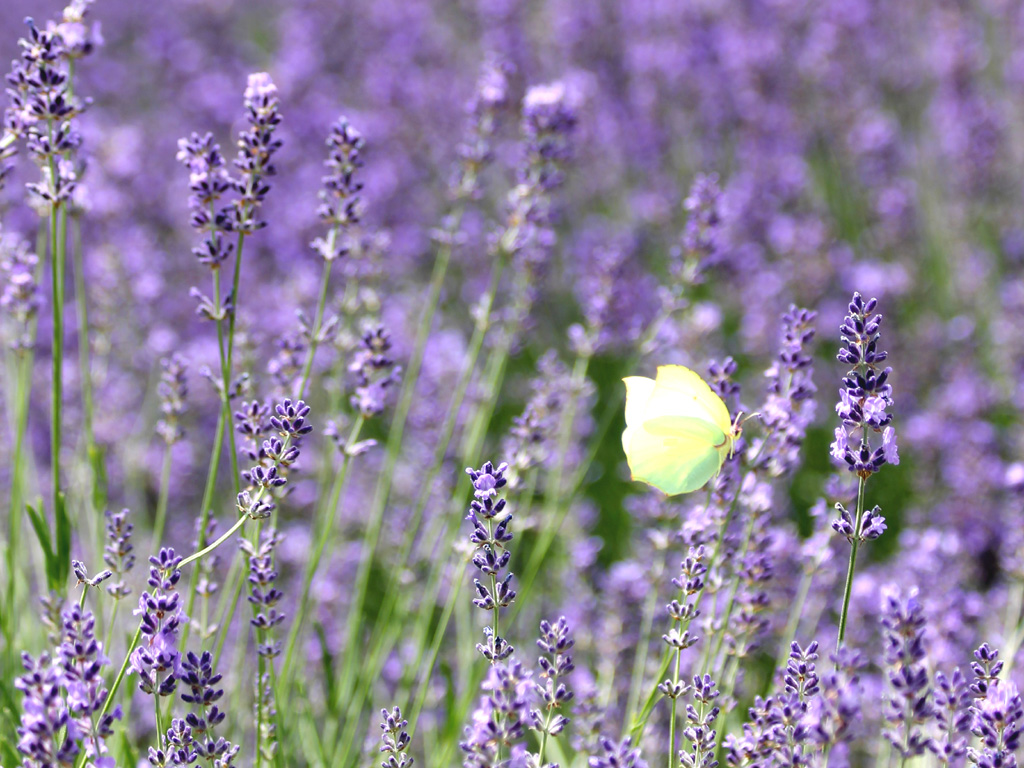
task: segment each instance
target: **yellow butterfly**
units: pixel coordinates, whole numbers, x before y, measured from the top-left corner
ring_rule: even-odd
[[[626,386],[625,423],[622,442],[633,479],[645,482],[671,496],[698,490],[718,473],[727,456],[731,454],[741,430],[732,420],[722,399],[693,370],[677,365],[658,366],[656,380],[643,377],[628,377],[623,379]]]

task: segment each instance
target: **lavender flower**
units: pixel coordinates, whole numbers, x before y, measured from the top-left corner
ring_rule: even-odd
[[[980,748],[969,747],[967,751],[968,759],[982,768],[1015,768],[1017,762],[1014,752],[1019,748],[1024,727],[1024,704],[1013,682],[1003,681],[989,691],[988,695],[972,708],[973,721],[971,730],[981,741]]]
[[[498,122],[499,115],[508,104],[508,76],[513,68],[506,62],[490,60],[483,67],[472,98],[466,107],[469,125],[457,150],[460,160],[460,171],[451,185],[452,195],[455,199],[474,199],[480,195],[479,176],[484,167],[493,160],[493,138]]]
[[[813,358],[805,351],[814,338],[815,312],[792,305],[782,318],[782,343],[777,359],[767,371],[768,394],[761,412],[768,434],[765,447],[755,446],[760,464],[767,466],[773,476],[785,474],[797,466],[799,459],[799,451],[815,411],[813,373]]]
[[[251,589],[248,601],[256,607],[256,613],[250,623],[256,631],[258,637],[257,652],[261,657],[268,659],[276,658],[280,652],[280,642],[272,640],[272,631],[284,621],[285,615],[277,610],[277,604],[284,595],[275,585],[278,575],[273,563],[273,554],[282,538],[272,527],[262,533],[259,545],[254,547],[251,543],[244,539],[240,541],[240,547],[249,556],[249,574],[248,579]]]
[[[52,664],[49,655],[43,652],[37,661],[25,652],[21,657],[25,674],[15,680],[14,687],[23,692],[25,700],[18,735],[18,750],[26,756],[25,765],[34,767],[57,766],[73,766],[79,751],[76,741],[81,735],[77,722],[72,719],[61,693],[62,682],[58,666]]]
[[[967,736],[971,728],[971,720],[970,707],[972,699],[968,684],[960,669],[956,668],[949,678],[940,671],[935,673],[934,705],[934,715],[940,731],[939,737],[932,739],[929,746],[942,764],[947,765],[960,764],[967,750]]]
[[[687,705],[686,717],[688,725],[683,732],[683,737],[692,744],[689,750],[680,750],[679,757],[682,765],[686,768],[714,768],[719,763],[714,758],[717,734],[713,727],[720,712],[720,708],[712,704],[719,694],[715,682],[707,675],[693,677],[692,696],[695,705]]]
[[[225,691],[219,687],[222,677],[213,671],[213,658],[210,652],[205,651],[198,655],[190,651],[182,661],[180,669],[181,698],[191,710],[184,719],[173,721],[166,738],[172,764],[183,765],[199,760],[212,766],[230,766],[241,747],[215,735],[213,730],[224,721],[226,715],[218,705]]]
[[[993,648],[987,643],[983,643],[973,654],[975,660],[970,665],[975,678],[970,684],[969,689],[972,696],[978,699],[986,698],[990,689],[997,684],[1004,665],[1003,661],[999,660],[999,651]]]
[[[65,639],[58,651],[58,655],[63,685],[67,691],[68,712],[77,729],[69,727],[69,732],[76,730],[81,735],[82,747],[93,765],[112,764],[112,759],[103,757],[107,752],[106,741],[113,733],[112,726],[115,720],[119,720],[122,714],[119,705],[100,717],[101,711],[106,701],[108,690],[105,686],[101,669],[111,662],[103,654],[102,644],[95,638],[95,621],[91,612],[85,611],[77,605],[72,605],[64,614]]]
[[[29,251],[27,243],[14,235],[0,231],[0,273],[4,285],[0,297],[0,306],[3,310],[6,338],[11,348],[19,352],[30,350],[34,345],[33,323],[38,313],[42,300],[36,277],[38,258]]]
[[[588,757],[588,768],[647,768],[647,764],[641,757],[640,749],[632,747],[631,740],[628,736],[618,743],[609,738],[602,738],[600,744],[604,754],[597,756]]]
[[[202,135],[193,132],[188,139],[179,139],[177,158],[189,171],[189,205],[191,226],[204,237],[202,244],[193,248],[192,252],[200,262],[216,270],[233,254],[234,245],[227,240],[226,235],[230,228],[227,212],[221,205],[221,200],[234,186],[220,148],[210,133]],[[218,304],[210,301],[194,287],[191,294],[201,302],[197,312],[206,319],[215,320],[224,318],[223,310],[217,310]]]
[[[379,414],[384,410],[387,390],[399,382],[401,370],[388,355],[391,347],[390,335],[381,325],[363,335],[361,344],[349,365],[349,371],[355,375],[357,384],[351,401],[354,408],[365,418],[371,417]]]
[[[849,307],[850,313],[841,325],[842,343],[838,358],[842,362],[853,366],[844,379],[836,409],[843,424],[835,429],[835,439],[831,446],[832,456],[840,461],[845,461],[851,471],[866,479],[887,463],[899,464],[894,428],[890,426],[893,417],[885,411],[893,405],[891,385],[887,383],[891,372],[890,366],[878,371],[878,366],[887,359],[887,352],[878,350],[882,315],[872,315],[877,304],[876,298],[865,302],[859,293],[855,293]],[[881,433],[882,444],[872,449],[869,432]]]
[[[186,399],[188,392],[187,375],[188,361],[180,355],[174,353],[173,357],[161,359],[161,378],[157,388],[160,399],[161,418],[156,425],[157,434],[163,438],[169,447],[184,437],[184,431],[179,423],[186,409]]]
[[[670,292],[677,306],[687,298],[682,295],[687,288],[702,282],[704,270],[713,263],[721,248],[721,201],[722,195],[717,174],[700,174],[696,176],[682,205],[688,215],[681,242],[681,247],[673,251],[669,266],[670,276]]]
[[[6,113],[6,128],[11,134],[24,137],[30,154],[40,169],[42,179],[26,186],[39,202],[58,208],[70,199],[77,185],[78,171],[75,162],[75,154],[82,140],[74,120],[86,105],[73,96],[67,66],[70,56],[63,37],[57,28],[41,29],[28,18],[29,35],[20,41],[22,48],[21,60],[13,63],[11,74],[7,77],[10,106]]]
[[[406,730],[408,723],[402,716],[401,711],[397,706],[390,712],[386,709],[381,709],[381,718],[382,744],[380,751],[388,756],[381,762],[381,768],[410,768],[414,762],[413,758],[408,755],[406,751],[410,743],[410,737]]]
[[[121,512],[116,513],[109,510],[105,512],[107,542],[104,549],[104,561],[117,579],[106,587],[108,593],[113,597],[118,600],[130,594],[131,589],[125,582],[126,575],[133,569],[135,562],[134,548],[131,542],[133,526],[128,520],[129,510],[124,508]]]
[[[169,696],[175,692],[179,672],[181,655],[177,648],[178,629],[187,619],[182,608],[180,594],[175,590],[181,574],[177,567],[183,558],[176,555],[173,548],[162,548],[157,556],[150,556],[150,572],[147,583],[153,589],[142,593],[135,614],[142,616],[140,630],[143,639],[142,644],[133,651],[130,658],[131,671],[138,674],[140,690],[150,695]]]
[[[273,136],[281,121],[276,87],[267,72],[249,74],[244,96],[248,128],[239,133],[237,141],[238,154],[234,164],[239,172],[239,178],[233,182],[238,198],[230,212],[228,229],[243,234],[250,234],[266,226],[266,222],[259,218],[259,210],[270,188],[266,178],[276,174],[276,168],[273,163],[273,155],[280,149],[282,142]]]
[[[469,540],[475,551],[472,562],[489,581],[487,585],[479,579],[473,580],[477,594],[472,603],[482,610],[492,612],[493,616],[492,626],[484,628],[486,643],[476,645],[478,650],[492,665],[511,656],[513,649],[498,633],[499,609],[510,606],[517,594],[512,587],[512,572],[502,575],[512,556],[506,545],[513,537],[508,529],[512,519],[511,513],[505,512],[506,500],[498,497],[507,482],[505,475],[509,465],[502,463],[496,468],[491,462],[486,462],[479,470],[465,469],[473,482],[474,496],[467,519],[474,525]]]
[[[542,621],[540,625],[541,636],[537,643],[543,653],[537,661],[540,668],[539,681],[533,683],[543,705],[543,710],[533,709],[530,713],[530,727],[541,734],[542,744],[550,737],[560,734],[570,721],[561,711],[575,696],[568,690],[563,680],[575,667],[569,653],[575,644],[569,633],[569,623],[562,615],[553,625],[547,621]],[[544,756],[542,751],[537,760],[542,764]]]
[[[300,455],[301,438],[313,431],[313,426],[305,422],[310,410],[303,400],[296,401],[286,398],[274,407],[274,415],[269,418],[270,425],[278,434],[263,440],[257,459],[258,463],[242,473],[249,487],[239,493],[236,500],[238,511],[255,519],[267,518],[277,506],[267,496],[282,493],[288,481],[288,473]]]
[[[931,718],[934,712],[932,704],[924,643],[925,621],[915,588],[904,599],[895,588],[891,588],[883,596],[881,623],[885,631],[885,660],[887,667],[887,675],[892,691],[887,703],[886,718],[893,726],[885,735],[904,759],[923,754],[931,745],[923,727]]]
[[[688,629],[695,618],[700,615],[699,605],[700,594],[705,587],[705,577],[708,569],[704,562],[707,555],[704,545],[690,548],[688,556],[681,565],[681,575],[672,579],[672,584],[679,589],[679,598],[672,600],[666,607],[672,626],[667,634],[663,635],[662,640],[678,654],[697,643],[699,638]],[[669,699],[676,699],[685,694],[690,688],[679,679],[678,672],[673,678],[662,681],[657,688]]]
[[[320,218],[329,224],[330,230],[327,238],[318,238],[310,245],[328,263],[347,255],[358,245],[355,228],[360,222],[363,211],[363,203],[360,193],[364,184],[356,179],[356,173],[363,164],[361,153],[365,143],[360,133],[350,125],[346,118],[340,117],[333,126],[326,143],[329,148],[329,156],[325,164],[329,173],[322,178],[323,187],[319,194],[321,203],[318,212]]]
[[[522,742],[528,717],[528,700],[532,685],[529,673],[518,660],[513,659],[507,662],[494,661],[482,686],[485,693],[478,707],[471,716],[471,724],[466,728],[464,740],[460,745],[465,754],[463,765],[467,768],[490,768],[501,763],[503,754],[507,760],[510,754],[513,763],[525,756],[525,746]]]

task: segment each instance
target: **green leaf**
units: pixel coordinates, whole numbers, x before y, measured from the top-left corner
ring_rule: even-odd
[[[56,535],[56,570],[57,580],[56,589],[61,589],[66,583],[70,572],[71,530],[71,524],[66,509],[66,501],[64,493],[59,493],[55,505]]]
[[[314,622],[314,629],[320,648],[320,658],[322,669],[325,688],[326,702],[331,703],[335,701],[336,687],[336,677],[334,667],[334,659],[329,649],[325,631],[321,622]]]
[[[53,559],[52,536],[48,522],[36,509],[33,505],[26,504],[26,509],[38,540],[43,550],[47,566],[47,570],[49,573],[50,563]],[[37,502],[41,506],[41,502]]]

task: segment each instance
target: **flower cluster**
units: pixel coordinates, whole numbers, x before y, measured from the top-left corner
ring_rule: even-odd
[[[103,653],[102,644],[95,638],[95,619],[91,613],[74,604],[62,614],[63,637],[55,659],[44,653],[35,661],[27,652],[21,656],[25,674],[15,680],[15,686],[25,696],[24,711],[18,731],[18,749],[26,757],[25,766],[73,766],[82,751],[94,766],[112,765],[113,761],[107,755],[106,740],[113,734],[113,723],[123,717],[120,706],[109,707],[107,702],[108,690],[104,684],[102,668],[110,663]]]
[[[783,680],[785,689],[783,693],[764,699],[757,697],[749,712],[750,722],[744,725],[743,737],[727,736],[724,742],[727,766],[762,765],[809,765],[809,758],[818,750],[811,739],[811,730],[806,718],[813,699],[820,693],[819,680],[816,669],[818,643],[812,641],[805,650],[794,640],[791,647]]]
[[[399,382],[401,369],[389,355],[392,344],[390,335],[381,325],[363,334],[360,346],[355,353],[349,365],[349,371],[356,377],[356,387],[350,403],[363,417],[367,418],[380,414],[385,408],[387,390]]]
[[[600,743],[602,754],[588,757],[588,768],[647,768],[647,763],[642,759],[640,749],[632,747],[631,738],[627,737],[618,743],[610,738],[601,738]]]
[[[464,740],[460,745],[465,754],[463,764],[465,768],[488,768],[503,763],[503,756],[515,763],[525,757],[525,746],[523,741],[529,716],[529,696],[533,686],[530,674],[517,659],[513,659],[506,662],[495,662],[490,668],[482,687],[485,692],[478,707],[471,716],[471,723],[466,729]]]
[[[866,478],[886,464],[899,464],[895,430],[891,425],[892,415],[885,410],[893,405],[892,388],[888,382],[891,372],[890,366],[879,370],[879,366],[887,359],[887,352],[878,349],[882,316],[873,314],[877,305],[877,299],[864,300],[860,293],[855,293],[849,305],[849,312],[840,328],[842,344],[838,357],[839,361],[852,367],[843,380],[839,401],[835,408],[843,424],[835,429],[835,439],[831,446],[831,455],[839,461],[845,462],[849,470]],[[870,438],[871,432],[882,433],[882,443],[876,448],[872,448]]]
[[[28,351],[34,346],[33,325],[42,301],[36,277],[38,257],[30,251],[26,242],[12,234],[0,231],[0,273],[3,283],[0,304],[4,314],[5,338],[11,348],[17,351]]]
[[[255,546],[244,538],[239,545],[249,558],[249,574],[250,594],[247,599],[255,608],[255,615],[250,622],[257,634],[258,640],[256,649],[259,656],[271,660],[280,654],[280,642],[273,640],[272,631],[284,621],[285,615],[277,610],[277,605],[284,594],[275,586],[278,574],[273,562],[274,552],[282,538],[275,529],[269,528],[261,534],[259,545]]]
[[[688,214],[680,246],[672,252],[670,267],[671,286],[669,292],[677,303],[689,299],[682,294],[688,287],[700,283],[707,267],[712,265],[721,248],[720,240],[722,236],[721,205],[722,192],[717,174],[701,174],[696,176],[683,203],[683,208]]]
[[[141,615],[140,631],[143,643],[131,653],[130,662],[131,670],[139,675],[139,689],[150,695],[169,696],[174,693],[180,671],[181,655],[177,647],[179,627],[188,620],[184,613],[180,594],[176,590],[181,575],[178,566],[183,558],[176,555],[173,548],[161,548],[159,555],[149,557],[150,569],[147,583],[153,590],[142,592],[135,614]]]
[[[381,718],[382,744],[379,751],[387,756],[381,763],[381,768],[410,768],[415,761],[406,752],[411,740],[406,730],[409,722],[402,717],[401,711],[396,705],[390,713],[387,709],[381,709]]]
[[[457,199],[474,199],[480,195],[479,175],[493,159],[494,153],[492,144],[500,113],[506,108],[508,101],[508,77],[512,68],[507,62],[491,60],[486,62],[478,79],[473,97],[467,105],[468,123],[464,138],[457,149],[460,161],[458,175],[451,185],[453,197]]]
[[[134,548],[131,539],[134,526],[128,520],[129,510],[124,508],[121,512],[105,511],[107,540],[104,550],[104,562],[117,579],[106,587],[108,593],[118,600],[130,594],[131,589],[125,582],[125,577],[133,569],[135,562]]]
[[[276,168],[273,163],[273,155],[280,149],[282,142],[274,137],[274,133],[281,121],[277,89],[267,72],[249,74],[244,96],[244,103],[248,125],[247,129],[239,133],[237,141],[238,154],[234,164],[239,173],[239,178],[233,181],[238,197],[230,211],[231,215],[229,230],[243,234],[250,234],[266,226],[266,222],[259,218],[258,211],[270,189],[267,178],[276,174]]]
[[[776,476],[786,474],[799,464],[799,452],[815,411],[813,373],[813,359],[807,350],[815,335],[814,322],[818,313],[792,305],[782,318],[782,341],[777,359],[767,371],[768,392],[762,411],[762,418],[767,430],[766,444],[759,454],[759,461],[767,466],[771,474]]]
[[[707,674],[693,677],[692,694],[693,704],[687,706],[686,717],[688,725],[683,732],[683,737],[691,744],[690,748],[681,750],[678,757],[685,768],[715,768],[718,762],[714,760],[717,733],[714,726],[720,712],[720,708],[712,703],[720,695],[715,682]]]
[[[934,713],[932,704],[924,641],[926,623],[916,589],[904,597],[894,588],[890,588],[883,597],[881,622],[884,629],[886,673],[891,689],[885,714],[892,727],[885,734],[897,752],[905,759],[923,754],[931,745],[924,728]]]
[[[982,768],[1013,768],[1018,764],[1014,753],[1020,748],[1022,733],[1024,729],[1024,705],[1016,687],[1012,682],[1006,681],[997,685],[971,709],[973,720],[971,731],[981,742],[978,748],[970,746],[967,750],[968,760]]]
[[[512,572],[503,574],[511,558],[507,545],[514,537],[509,530],[512,514],[506,511],[506,500],[498,496],[507,483],[505,475],[509,465],[502,463],[496,467],[487,461],[479,470],[465,469],[473,484],[474,497],[467,518],[473,525],[469,540],[475,551],[472,560],[474,565],[489,582],[473,579],[477,595],[472,602],[481,610],[493,612],[493,625],[484,629],[486,643],[476,645],[477,649],[492,665],[509,657],[514,649],[498,633],[497,623],[500,615],[500,609],[511,605],[517,595],[512,585]]]
[[[546,736],[555,736],[562,732],[569,723],[569,719],[562,712],[563,708],[574,698],[574,694],[568,690],[563,679],[575,668],[570,653],[574,645],[567,620],[563,615],[553,624],[545,620],[540,625],[541,636],[537,643],[542,652],[537,662],[540,668],[539,681],[535,682],[536,690],[542,701],[542,709],[533,709],[530,713],[530,728]]]
[[[77,186],[80,169],[77,164],[76,154],[82,142],[75,120],[87,104],[74,95],[68,68],[70,61],[83,55],[93,47],[75,45],[70,26],[54,24],[42,29],[28,18],[29,36],[21,40],[21,59],[12,63],[12,70],[7,77],[9,106],[5,113],[5,128],[8,135],[23,138],[33,159],[41,171],[42,180],[27,185],[30,193],[47,206],[60,207],[70,200]],[[0,153],[0,162],[10,155],[11,149],[2,149]],[[81,3],[77,6],[80,16],[85,15],[86,5]]]
[[[185,437],[180,421],[186,409],[186,398],[188,394],[188,385],[187,381],[188,361],[181,355],[175,354],[161,360],[161,377],[157,389],[160,400],[161,417],[156,426],[157,434],[161,436],[169,446]]]
[[[320,237],[313,241],[312,248],[327,262],[331,262],[350,253],[358,241],[354,229],[360,222],[363,211],[363,202],[360,193],[363,185],[356,177],[356,173],[363,164],[361,155],[365,142],[359,131],[352,127],[346,118],[341,117],[333,125],[327,140],[329,155],[325,164],[329,173],[322,178],[322,188],[319,194],[321,202],[318,211],[319,217],[331,227],[326,238]]]
[[[275,503],[266,497],[281,493],[288,482],[287,474],[299,457],[301,438],[313,431],[313,426],[305,422],[310,410],[303,400],[293,401],[287,398],[275,406],[274,415],[269,418],[270,426],[278,433],[262,441],[257,459],[258,463],[241,473],[249,486],[237,495],[237,509],[253,519],[267,518],[275,508]],[[244,412],[241,421],[246,421]]]
[[[190,711],[185,717],[173,719],[166,733],[164,748],[150,747],[148,757],[150,764],[156,768],[167,766],[187,766],[199,761],[209,765],[227,768],[232,765],[241,747],[214,733],[215,728],[223,723],[227,714],[217,705],[225,692],[219,685],[223,677],[213,671],[213,655],[205,651],[198,655],[192,652],[186,654],[180,665],[181,699],[187,704]]]
[[[697,643],[699,638],[689,628],[695,618],[701,614],[698,606],[701,593],[704,589],[707,570],[705,562],[707,555],[706,549],[702,546],[690,547],[688,555],[682,563],[680,575],[672,579],[672,584],[678,588],[680,596],[669,603],[666,607],[672,625],[668,633],[663,636],[664,642],[678,654]],[[685,694],[688,688],[677,676],[660,682],[659,690],[670,699],[676,699]]]

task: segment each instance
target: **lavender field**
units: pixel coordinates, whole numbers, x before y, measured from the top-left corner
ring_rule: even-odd
[[[1024,356],[1024,4],[1015,0],[647,0],[70,0],[1,0],[0,58],[7,73],[0,146],[0,767],[226,766],[338,768],[613,768],[1017,766],[1024,722]]]

